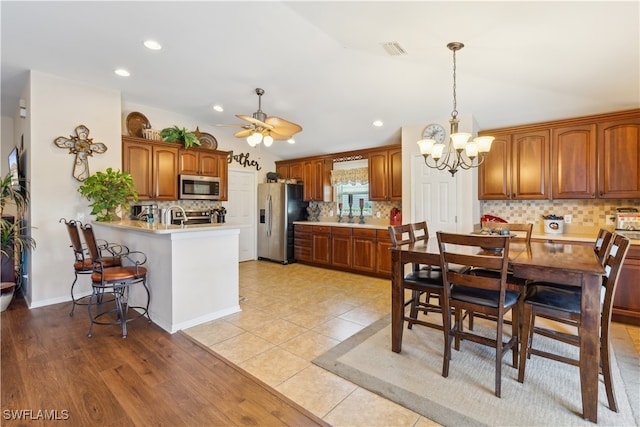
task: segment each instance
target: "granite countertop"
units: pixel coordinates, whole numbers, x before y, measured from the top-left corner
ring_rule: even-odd
[[[336,227],[366,228],[373,229],[387,230],[389,226],[388,224],[375,224],[367,223],[363,224],[353,223],[340,223],[333,221],[294,221],[294,224],[309,225],[331,226]]]
[[[187,224],[183,226],[179,225],[170,224],[150,223],[142,221],[132,220],[119,220],[121,221],[103,222],[93,222],[94,225],[101,225],[109,227],[160,234],[183,233],[202,231],[211,231],[237,229],[243,227],[242,225],[226,223]]]

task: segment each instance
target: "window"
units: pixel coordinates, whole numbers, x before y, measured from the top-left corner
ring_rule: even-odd
[[[336,194],[335,200],[339,203],[342,203],[342,211],[343,215],[348,215],[349,209],[349,196],[352,196],[352,213],[355,217],[360,214],[360,200],[363,200],[363,216],[371,216],[373,210],[372,203],[369,199],[369,192],[368,183],[364,184],[339,184],[334,186]],[[338,212],[339,214],[339,205],[336,205]]]
[[[331,177],[334,190],[334,199],[336,202],[337,213],[340,214],[340,204],[342,205],[342,215],[348,215],[349,211],[349,200],[352,199],[352,215],[356,216],[360,216],[360,200],[362,200],[363,208],[362,215],[371,217],[373,209],[372,203],[369,199],[368,170],[368,160],[356,160],[352,161],[334,163]]]

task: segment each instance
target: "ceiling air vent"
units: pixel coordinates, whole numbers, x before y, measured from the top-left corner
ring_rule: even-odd
[[[395,56],[406,55],[407,53],[400,45],[398,42],[384,42],[386,43],[381,43],[386,52],[391,56]]]

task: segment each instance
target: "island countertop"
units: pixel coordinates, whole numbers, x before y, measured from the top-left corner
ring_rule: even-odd
[[[237,229],[245,226],[241,224],[223,223],[185,224],[184,226],[180,225],[170,224],[150,223],[143,221],[129,220],[125,220],[106,222],[94,222],[94,224],[117,228],[160,234],[181,233],[187,233],[199,231],[207,231],[224,230]]]

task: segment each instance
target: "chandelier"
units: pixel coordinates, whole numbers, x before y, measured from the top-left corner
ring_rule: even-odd
[[[453,177],[460,168],[465,170],[476,167],[483,163],[486,153],[490,151],[491,144],[494,139],[492,136],[485,136],[477,137],[470,141],[471,134],[458,132],[458,124],[459,124],[457,107],[456,90],[456,52],[464,47],[464,44],[460,42],[452,42],[446,45],[453,53],[453,111],[451,112],[450,127],[450,137],[447,142],[441,141],[439,142],[432,138],[424,139],[418,141],[421,153],[424,158],[426,166],[439,170],[448,170]]]

